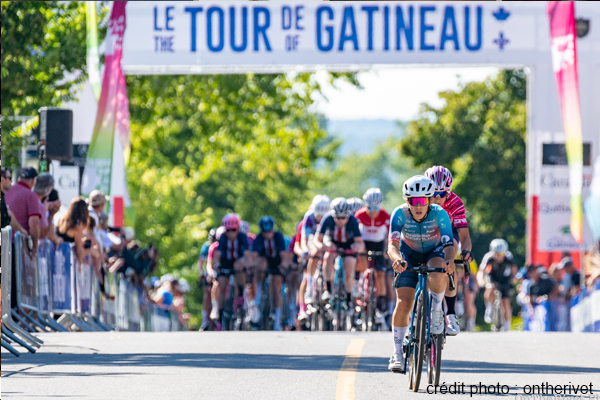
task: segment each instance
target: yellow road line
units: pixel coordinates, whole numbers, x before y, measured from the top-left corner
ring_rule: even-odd
[[[339,373],[338,378],[336,392],[336,400],[353,400],[355,395],[355,387],[356,371],[365,341],[364,339],[352,339],[347,349],[346,355]]]

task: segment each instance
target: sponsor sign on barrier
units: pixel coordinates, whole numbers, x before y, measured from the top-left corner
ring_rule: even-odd
[[[56,250],[53,244],[50,247],[49,256],[50,262],[49,269],[50,273],[51,291],[52,294],[50,303],[52,311],[59,313],[71,312],[72,293],[71,282],[71,246],[67,243],[61,243]]]
[[[82,263],[80,264],[76,255],[76,250],[75,246],[72,246],[72,258],[74,267],[75,279],[75,291],[76,295],[75,308],[75,312],[81,314],[89,314],[91,311],[91,299],[92,277],[92,269],[89,256],[84,258]]]
[[[571,300],[570,319],[572,332],[600,332],[600,279],[597,279],[592,289],[587,288],[587,287]]]
[[[38,254],[38,273],[39,295],[39,309],[44,312],[49,311],[50,303],[50,299],[49,282],[48,277],[49,273],[50,247],[55,246],[50,241],[46,240],[39,241]]]
[[[36,310],[38,306],[38,285],[37,262],[37,257],[32,258],[28,246],[28,238],[18,232],[15,235],[16,271],[17,281],[19,289],[18,294],[18,300],[23,308]]]

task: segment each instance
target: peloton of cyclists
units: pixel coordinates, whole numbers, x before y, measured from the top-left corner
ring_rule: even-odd
[[[444,268],[447,273],[454,273],[454,246],[450,219],[446,211],[437,204],[430,204],[435,191],[435,183],[425,176],[417,175],[407,180],[403,186],[403,196],[406,202],[392,212],[389,236],[388,254],[393,262],[394,271],[401,274],[396,287],[397,301],[392,320],[394,349],[388,368],[393,371],[403,371],[403,340],[408,327],[418,279],[418,273],[406,270],[407,266],[416,266],[421,263],[425,263],[432,268]],[[428,277],[428,286],[431,299],[431,320],[430,333],[439,335],[444,329],[444,312],[442,308],[447,279],[444,273],[430,273]]]

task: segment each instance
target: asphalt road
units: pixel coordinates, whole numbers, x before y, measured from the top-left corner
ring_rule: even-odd
[[[391,333],[362,333],[352,334],[283,332],[207,332],[153,333],[109,332],[105,333],[47,333],[38,336],[46,342],[36,354],[23,353],[18,359],[2,349],[2,399],[9,399],[224,399],[332,399],[339,398],[374,399],[407,399],[432,398],[427,390],[425,373],[419,394],[408,391],[407,376],[387,372],[387,363],[393,347]],[[443,354],[442,379],[446,384],[463,383],[465,394],[443,394],[443,399],[467,399],[472,385],[506,385],[511,394],[501,397],[520,400],[533,397],[521,396],[526,385],[540,385],[546,382],[552,385],[593,385],[593,395],[571,396],[576,399],[600,399],[600,335],[590,334],[509,332],[505,333],[463,333],[448,340]],[[475,395],[471,398],[493,397]]]

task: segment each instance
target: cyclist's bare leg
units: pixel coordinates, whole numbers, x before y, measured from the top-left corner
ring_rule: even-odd
[[[334,278],[334,262],[338,254],[330,252],[325,252],[323,264],[323,269],[325,280],[329,282],[333,282]]]
[[[447,274],[443,273],[430,273],[428,276],[428,286],[429,290],[435,293],[441,293],[445,292],[447,280]],[[431,259],[428,263],[429,268],[444,268],[444,259],[437,257]]]
[[[237,297],[242,296],[243,294],[243,289],[246,283],[246,278],[244,272],[244,259],[237,259],[234,264],[234,273],[235,275],[234,280],[236,288],[235,287]]]
[[[228,284],[229,279],[225,276],[219,276],[217,280],[218,280],[217,291],[217,297],[219,310],[223,310],[224,306],[226,291]]]
[[[504,313],[505,323],[509,326],[510,326],[512,319],[512,306],[511,308],[510,298],[502,298],[502,302],[504,307]]]
[[[484,294],[484,298],[485,302],[491,304],[494,302],[495,290],[495,284],[491,283],[487,285]]]
[[[397,289],[396,288],[397,301],[393,313],[392,323],[394,327],[408,327],[413,305],[415,292],[415,289],[410,287],[402,287]]]
[[[356,265],[356,257],[348,256],[344,258],[345,283],[346,293],[351,293],[354,283],[354,273]]]
[[[260,304],[261,299],[260,298],[263,285],[267,268],[267,260],[263,257],[259,257],[256,263],[257,267],[255,271],[254,277],[255,282],[256,292],[255,302],[257,305]]]
[[[378,296],[382,296],[386,297],[389,301],[387,294],[386,275],[386,271],[375,271],[375,284]],[[393,280],[393,275],[391,278],[392,282]]]
[[[272,285],[271,286],[274,303],[275,308],[281,308],[282,306],[281,292],[283,280],[283,276],[275,274],[271,277],[271,281]]]

